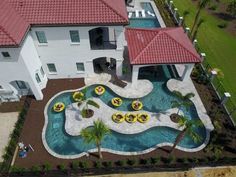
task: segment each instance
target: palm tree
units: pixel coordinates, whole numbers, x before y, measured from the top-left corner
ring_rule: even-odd
[[[202,126],[202,122],[199,120],[188,120],[186,117],[182,116],[181,116],[178,123],[178,127],[184,127],[182,131],[178,134],[176,138],[173,146],[170,151],[171,154],[173,152],[175,148],[178,144],[184,137],[185,135],[189,135],[193,140],[195,143],[200,141],[201,139],[201,138],[196,132],[195,133],[193,128],[196,127]]]
[[[195,30],[192,37],[192,40],[196,39],[198,31],[200,27],[205,21],[204,19],[200,18],[199,22],[198,22]]]
[[[194,32],[195,26],[197,25],[200,14],[202,10],[203,9],[204,9],[211,0],[200,0],[198,4],[198,9],[194,19],[193,25],[191,31],[191,36]]]
[[[79,106],[80,105],[81,105],[84,101],[85,105],[82,109],[81,114],[83,118],[88,117],[89,111],[89,107],[88,107],[89,105],[93,106],[97,108],[100,108],[99,104],[94,101],[90,99],[87,99],[86,92],[87,94],[87,87],[86,87],[80,92],[79,93],[81,94],[77,94],[76,97]]]
[[[105,135],[110,134],[110,129],[104,124],[102,120],[96,120],[98,121],[94,121],[93,126],[92,128],[82,129],[81,131],[81,135],[86,143],[92,143],[92,142],[96,144],[98,151],[100,160],[101,159],[103,158],[101,151],[101,143]]]
[[[177,114],[179,114],[180,108],[183,106],[187,108],[189,108],[192,104],[192,103],[189,99],[195,96],[194,93],[188,93],[185,95],[184,95],[180,92],[175,90],[174,92],[173,90],[173,92],[177,98],[178,98],[182,101],[177,101],[175,100],[171,102],[172,106],[172,108],[178,108],[178,110]]]

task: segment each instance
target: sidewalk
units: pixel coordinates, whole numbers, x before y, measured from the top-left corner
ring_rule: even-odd
[[[4,155],[5,151],[6,150],[4,150],[8,143],[10,135],[14,128],[14,126],[18,118],[18,112],[11,112],[9,113],[0,113],[0,120],[1,124],[0,131],[0,162],[4,161],[3,160],[2,155]]]

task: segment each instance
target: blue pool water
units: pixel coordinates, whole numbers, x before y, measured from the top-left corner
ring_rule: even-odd
[[[79,136],[75,137],[68,135],[65,131],[64,125],[65,123],[65,117],[64,112],[60,113],[56,113],[52,111],[52,107],[56,102],[60,101],[64,102],[66,106],[72,103],[71,95],[72,93],[68,92],[60,95],[53,99],[48,108],[48,123],[46,131],[46,140],[49,147],[55,152],[62,155],[75,155],[96,147],[92,144],[88,144],[84,143],[82,137]],[[156,128],[149,129],[144,132],[138,134],[130,135],[126,135],[122,134],[112,131],[111,135],[105,137],[104,141],[102,143],[102,147],[119,151],[131,152],[136,151],[141,151],[153,147],[157,144],[165,142],[171,142],[173,143],[179,131],[173,129],[168,127],[154,127]],[[159,66],[156,72],[154,72],[148,68],[141,69],[141,74],[140,79],[149,78],[152,82],[154,87],[153,92],[141,99],[140,99],[144,104],[144,110],[155,112],[165,111],[171,107],[171,100],[178,100],[175,96],[170,93],[166,87],[166,82],[171,76],[168,70],[167,66]],[[195,131],[202,136],[202,141],[195,144],[190,137],[186,136],[179,144],[179,146],[187,148],[193,148],[199,146],[204,140],[206,135],[204,126],[200,128],[196,128]],[[108,88],[106,86],[106,90],[105,94],[99,97],[102,101],[111,106],[110,103],[111,98],[118,96]],[[193,105],[190,110],[181,109],[190,119],[198,119],[198,117],[194,106]],[[123,98],[123,105],[117,109],[124,110],[130,110],[130,105],[133,99],[127,99]],[[95,96],[94,91],[95,85],[89,87],[87,91],[87,96],[90,97]]]
[[[143,19],[137,18],[133,18],[129,20],[130,24],[129,23],[129,27],[134,28],[155,28],[160,27],[160,26],[159,22],[155,19],[150,18],[149,20],[149,18]]]
[[[134,28],[156,28],[161,27],[159,22],[157,18],[150,15],[146,14],[146,17],[144,18],[135,18],[135,14],[133,12],[132,18],[128,20],[130,21],[128,22],[130,22],[129,27]],[[144,8],[145,12],[149,11],[151,13],[155,14],[153,9],[151,3],[147,2],[143,2],[142,1],[141,6],[143,10]]]

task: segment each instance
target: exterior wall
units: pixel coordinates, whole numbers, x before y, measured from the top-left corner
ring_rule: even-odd
[[[113,58],[121,62],[123,61],[123,46],[125,40],[124,37],[124,30],[123,26],[109,26],[110,35],[115,30],[117,45],[117,49],[95,50],[90,50],[89,30],[99,27],[100,26],[86,27],[70,26],[72,27],[33,27],[31,31],[32,36],[40,59],[43,65],[44,70],[47,75],[48,79],[67,78],[73,78],[84,77],[90,74],[94,73],[92,60],[101,57],[108,57]],[[78,30],[80,38],[80,43],[71,43],[69,31],[71,30]],[[36,36],[35,31],[44,31],[47,39],[47,44],[39,44]],[[47,66],[47,63],[54,63],[57,69],[57,73],[49,73]],[[84,63],[85,71],[83,72],[78,72],[76,66],[76,62]]]
[[[14,84],[9,84],[15,81],[24,81],[29,89],[31,90],[35,97],[39,100],[43,98],[43,96],[41,90],[42,89],[46,87],[47,79],[46,74],[43,78],[39,71],[42,65],[38,56],[32,39],[30,35],[28,35],[25,40],[23,46],[19,48],[0,48],[0,52],[5,52],[3,51],[9,52],[9,53],[11,57],[7,59],[0,55],[0,84],[3,88],[0,93],[10,92],[14,92],[13,95],[14,96],[20,95],[24,95],[24,93],[19,93],[17,89],[14,88]],[[41,80],[41,84],[38,84],[35,77],[35,73],[38,73]]]

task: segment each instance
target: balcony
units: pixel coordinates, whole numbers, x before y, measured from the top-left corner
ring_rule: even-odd
[[[109,50],[116,49],[117,47],[116,41],[115,38],[115,31],[113,30],[109,30],[109,28],[107,27],[98,27],[100,28],[96,28],[89,31],[89,35],[90,43],[91,50]]]

